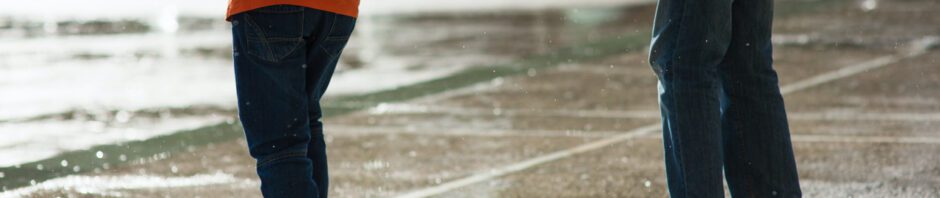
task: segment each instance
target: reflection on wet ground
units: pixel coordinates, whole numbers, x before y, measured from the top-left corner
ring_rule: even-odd
[[[332,181],[332,197],[387,197],[412,193],[441,197],[666,197],[657,124],[656,81],[648,67],[641,47],[605,52],[614,48],[593,48],[590,56],[557,52],[589,42],[612,42],[634,31],[646,35],[654,6],[646,5],[629,8],[550,10],[510,13],[472,13],[378,16],[360,19],[360,26],[343,64],[350,83],[380,78],[370,78],[385,73],[392,77],[438,71],[431,77],[445,79],[415,86],[436,88],[435,83],[453,83],[453,88],[411,93],[407,87],[364,98],[338,96],[328,104],[341,109],[361,101],[367,109],[346,108],[350,113],[326,118]],[[810,1],[782,0],[777,2],[775,62],[785,90],[804,191],[807,197],[940,197],[940,160],[928,153],[940,152],[936,130],[940,123],[938,95],[940,53],[929,38],[940,34],[935,24],[940,16],[930,11],[940,9],[940,3],[929,0],[891,1]],[[114,195],[142,197],[231,195],[235,197],[259,197],[254,180],[254,162],[245,153],[244,139],[238,138],[149,155],[140,154],[105,166],[68,159],[69,168],[82,163],[80,175],[50,180],[16,190],[33,197],[62,196],[103,196]],[[108,180],[138,176],[137,180],[178,180],[179,186],[146,186],[114,187]],[[224,124],[218,129],[224,137],[237,138],[238,130]],[[480,75],[467,68],[481,68],[486,72],[514,71],[504,75]],[[0,178],[23,177],[13,169],[0,169]],[[39,164],[48,169],[62,169],[60,159]],[[231,110],[205,108],[207,112],[231,116]],[[77,181],[94,181],[86,187],[61,184]],[[81,155],[94,158],[94,150]],[[54,115],[23,122],[51,119]],[[541,63],[552,67],[516,63]],[[207,135],[203,139],[222,137]]]

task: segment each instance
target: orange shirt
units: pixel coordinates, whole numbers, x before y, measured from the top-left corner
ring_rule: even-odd
[[[354,17],[358,17],[359,0],[230,0],[226,16],[227,19],[236,14],[247,11],[268,6],[286,4],[291,5],[302,6]]]

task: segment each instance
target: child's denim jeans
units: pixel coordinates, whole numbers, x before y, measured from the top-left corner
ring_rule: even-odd
[[[350,36],[356,22],[355,18],[298,6],[278,5],[257,9],[232,16],[235,71],[239,114],[246,136],[250,153],[257,161],[257,172],[261,180],[261,189],[264,197],[326,197],[328,190],[328,169],[319,102],[328,85],[340,55]]]

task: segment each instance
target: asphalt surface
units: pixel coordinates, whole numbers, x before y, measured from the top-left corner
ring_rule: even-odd
[[[595,60],[574,61],[554,67],[537,69],[415,99],[387,103],[341,116],[326,119],[333,197],[504,197],[667,197],[659,132],[655,127],[659,121],[654,77],[642,52],[631,52]],[[779,1],[775,37],[775,61],[785,95],[803,191],[806,197],[940,197],[940,116],[940,51],[931,37],[940,35],[940,14],[935,13],[940,4],[931,0],[881,2],[872,10],[861,9],[858,1],[839,1],[832,3]],[[259,197],[253,161],[247,154],[243,139],[215,143],[151,160],[120,165],[80,175],[92,182],[105,178],[121,178],[134,175],[149,175],[161,182],[216,174],[221,182],[174,186],[100,187],[80,182],[67,188],[51,187],[30,191],[30,197]],[[640,21],[622,20],[623,28],[647,31]],[[631,13],[650,13],[653,6],[641,6]],[[818,10],[801,11],[796,4]]]

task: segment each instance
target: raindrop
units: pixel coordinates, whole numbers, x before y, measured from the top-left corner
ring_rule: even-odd
[[[4,172],[0,172],[0,178],[4,178],[5,177],[5,173]]]
[[[749,43],[744,44],[747,46],[748,46],[752,45]]]
[[[706,39],[705,42],[706,43],[708,43],[710,41]]]
[[[409,151],[408,155],[411,157],[415,157],[417,156],[417,152],[415,151]],[[3,176],[1,175],[0,175],[1,178]],[[1,172],[0,174],[2,174]]]
[[[171,172],[174,173],[178,173],[178,167],[174,165],[175,166],[171,166]]]
[[[36,185],[36,181],[34,180],[30,180],[30,185]]]
[[[240,23],[236,20],[233,20],[232,23],[233,26],[236,26]]]
[[[127,157],[123,154],[122,154],[119,156],[119,160],[122,161],[126,161],[127,159]]]
[[[36,169],[39,170],[43,170],[44,168],[42,164],[40,164],[36,166]]]
[[[132,114],[126,111],[120,111],[116,113],[115,117],[115,121],[116,121],[120,123],[125,123],[129,121],[132,116]]]
[[[647,180],[644,182],[644,187],[649,188],[651,187],[651,181]]]
[[[533,77],[537,75],[537,71],[533,68],[529,68],[531,69],[528,69],[527,74],[529,77]]]
[[[96,157],[100,159],[104,157],[104,153],[101,151],[97,151],[96,153]]]
[[[63,167],[67,167],[68,165],[68,161],[66,160],[62,160],[60,163],[61,166]]]
[[[79,172],[81,170],[80,166],[77,166],[77,165],[73,167],[73,172]]]
[[[302,64],[301,66],[304,70],[305,68],[306,70],[307,66],[306,64]]]
[[[776,196],[778,193],[775,191],[773,191],[771,192],[772,196]]]

